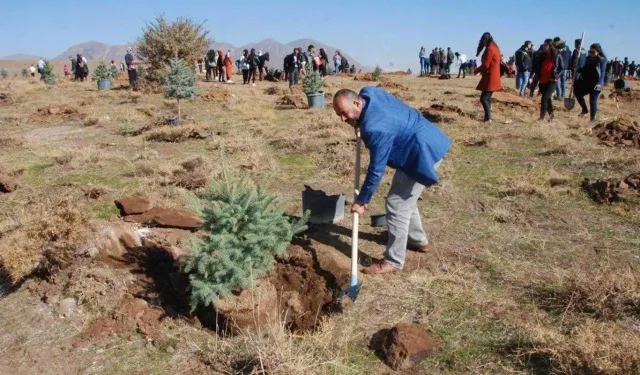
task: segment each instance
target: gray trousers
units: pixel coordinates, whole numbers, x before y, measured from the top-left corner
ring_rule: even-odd
[[[428,243],[427,235],[423,229],[420,216],[417,205],[417,201],[425,187],[412,179],[407,174],[400,170],[397,170],[394,175],[393,180],[386,199],[386,218],[388,229],[388,241],[384,257],[385,261],[397,268],[402,269],[405,261],[408,242],[417,245],[424,245]],[[440,165],[441,160],[433,166],[437,170]]]

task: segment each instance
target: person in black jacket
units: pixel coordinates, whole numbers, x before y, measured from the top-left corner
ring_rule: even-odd
[[[454,53],[451,49],[450,47],[447,47],[446,61],[445,70],[445,74],[450,74],[450,68],[453,62],[454,58]]]
[[[567,72],[570,66],[571,52],[566,45],[565,41],[558,37],[557,37],[552,41],[557,47],[558,51],[562,58],[565,70],[560,77],[560,79],[556,88],[556,99],[560,100],[560,99],[565,97],[566,91]]]
[[[624,79],[628,69],[629,65],[628,57],[625,57],[624,59],[623,68],[621,74],[621,79]]]
[[[286,56],[284,60],[284,69],[287,73],[289,82],[289,86],[291,87],[298,84],[299,76],[299,71],[301,64],[300,49],[295,47],[292,54]]]
[[[540,86],[540,92],[542,96],[539,121],[543,121],[548,112],[552,121],[554,117],[552,99],[553,92],[565,71],[565,67],[563,63],[563,59],[558,49],[563,43],[561,40],[554,43],[544,42],[539,64],[536,65],[536,69],[533,73],[535,78],[537,78]]]
[[[526,41],[521,47],[515,54],[515,65],[517,70],[516,81],[516,87],[519,91],[520,96],[524,96],[528,82],[532,65],[531,52],[533,48],[533,45],[531,41]]]
[[[591,123],[594,123],[597,112],[597,104],[598,98],[603,89],[607,62],[606,57],[602,50],[600,44],[596,43],[590,46],[587,59],[584,66],[579,69],[579,78],[576,80],[574,92],[579,103],[582,109],[580,116],[582,117],[590,113],[588,112],[584,97],[589,94],[591,114],[590,119]]]
[[[635,77],[636,72],[637,68],[637,64],[636,66],[635,61],[631,61],[633,62],[629,65],[629,76],[634,77]]]
[[[586,61],[587,54],[585,49],[581,45],[582,39],[576,39],[574,46],[575,46],[571,59],[569,68],[571,72],[576,71],[583,67]],[[577,80],[579,77],[572,77],[572,79]]]

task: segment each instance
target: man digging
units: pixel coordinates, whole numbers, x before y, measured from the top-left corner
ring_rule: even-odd
[[[440,129],[428,121],[416,110],[410,107],[384,90],[376,87],[364,87],[359,94],[349,89],[342,89],[335,94],[333,101],[334,110],[341,119],[360,131],[362,139],[370,152],[370,163],[366,177],[358,196],[352,206],[351,212],[363,215],[366,206],[370,201],[384,174],[387,165],[396,170],[386,201],[386,219],[388,227],[388,241],[383,261],[372,265],[362,271],[367,274],[389,273],[403,268],[407,247],[422,253],[427,252],[429,248],[427,236],[423,229],[417,205],[418,199],[425,187],[435,184],[438,180],[437,169],[450,147],[451,141]]]

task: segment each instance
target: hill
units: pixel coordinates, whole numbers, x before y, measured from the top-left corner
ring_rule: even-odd
[[[283,61],[286,55],[291,53],[294,47],[300,47],[304,52],[308,45],[312,44],[318,49],[323,47],[331,59],[337,48],[313,39],[299,39],[283,44],[271,38],[267,38],[259,42],[254,42],[238,47],[226,42],[213,42],[210,47],[216,49],[231,50],[235,59],[241,54],[242,50],[254,48],[261,51],[270,53],[270,62],[269,66],[276,68],[282,68]],[[94,41],[90,41],[72,46],[57,56],[54,60],[67,60],[69,56],[74,56],[79,53],[84,55],[89,60],[114,60],[119,61],[123,59],[126,52],[126,45],[118,45],[114,46]],[[349,63],[355,65],[357,70],[361,69],[367,71],[372,69],[359,63],[354,57],[341,50],[344,56],[348,59]],[[33,60],[35,57],[29,57],[25,59]]]
[[[85,43],[77,44],[69,48],[53,59],[56,60],[67,60],[69,56],[75,56],[78,54],[82,54],[89,60],[103,60],[107,61],[112,60],[118,61],[123,60],[126,53],[127,45],[117,45],[113,46],[98,42],[91,41]]]
[[[0,58],[0,60],[35,60],[35,61],[39,60],[40,56],[31,55],[23,54],[13,54],[15,55],[11,55]]]

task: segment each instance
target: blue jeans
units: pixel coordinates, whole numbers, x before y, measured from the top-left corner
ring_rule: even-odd
[[[335,73],[336,75],[340,73],[339,72],[340,64],[336,63],[334,63]]]
[[[420,75],[422,75],[426,73],[426,58],[422,57],[420,57]]]
[[[556,86],[556,95],[563,98],[565,97],[566,91],[567,72],[565,69],[560,76],[560,80]]]
[[[289,86],[298,85],[299,75],[299,73],[298,68],[294,68],[288,75],[289,81]]]
[[[596,116],[598,108],[597,106],[598,98],[601,93],[601,91],[592,90],[588,92],[590,101],[590,120],[595,121]],[[584,98],[587,93],[580,90],[575,90],[576,98],[582,109],[582,113],[585,114],[589,113],[587,109],[586,103]]]
[[[516,87],[519,91],[521,97],[525,94],[528,84],[529,76],[529,72],[527,71],[523,71],[525,72],[519,72],[517,73],[516,82]]]

